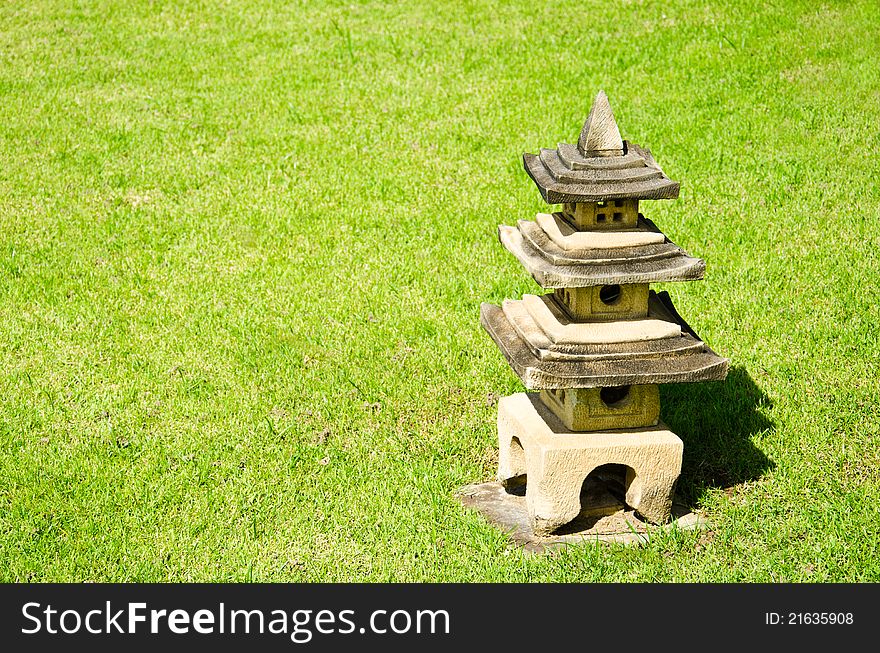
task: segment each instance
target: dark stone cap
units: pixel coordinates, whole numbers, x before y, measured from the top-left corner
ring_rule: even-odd
[[[577,145],[562,143],[555,149],[542,149],[538,155],[526,153],[523,157],[525,169],[536,184],[545,200],[551,204],[570,202],[593,202],[614,199],[675,199],[679,193],[679,184],[665,175],[648,150],[622,140],[605,92],[599,91],[583,128]]]

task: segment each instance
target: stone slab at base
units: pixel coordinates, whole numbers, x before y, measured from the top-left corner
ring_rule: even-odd
[[[673,521],[661,526],[648,525],[637,518],[632,510],[620,508],[611,514],[596,516],[579,516],[564,532],[544,537],[536,535],[532,530],[524,495],[513,493],[508,493],[499,481],[464,486],[456,494],[465,507],[479,511],[489,523],[507,533],[510,538],[527,553],[542,553],[567,546],[597,543],[644,544],[650,539],[651,533],[676,528],[683,530],[708,529],[708,522],[677,501],[673,503],[672,511]]]

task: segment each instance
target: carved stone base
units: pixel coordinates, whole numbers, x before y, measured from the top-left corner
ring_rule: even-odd
[[[499,400],[498,430],[499,440],[499,462],[498,479],[503,483],[526,475],[526,503],[534,532],[539,535],[548,534],[571,521],[581,512],[580,496],[584,481],[593,470],[604,464],[626,465],[625,502],[652,523],[665,523],[670,517],[675,485],[681,470],[683,442],[660,422],[656,427],[587,433],[570,431],[547,408],[536,393],[518,393]]]

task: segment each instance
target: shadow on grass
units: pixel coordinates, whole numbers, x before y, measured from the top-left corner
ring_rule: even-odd
[[[772,406],[769,398],[756,384],[744,368],[733,367],[724,382],[693,383],[661,386],[662,419],[684,442],[683,468],[678,487],[679,496],[690,505],[694,505],[707,488],[730,488],[738,484],[759,478],[774,467],[774,463],[752,442],[753,435],[772,431],[775,425],[760,412],[759,408]]]

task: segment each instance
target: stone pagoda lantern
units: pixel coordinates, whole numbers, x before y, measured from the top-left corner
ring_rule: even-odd
[[[622,140],[606,95],[599,91],[576,145],[560,143],[557,148],[524,155],[524,166],[548,204],[562,206],[557,212],[538,214],[535,221],[520,220],[516,227],[499,226],[500,241],[548,293],[481,307],[481,323],[527,388],[540,392],[516,394],[500,399],[498,420],[499,452],[498,478],[505,484],[526,481],[525,500],[534,534],[548,535],[581,513],[581,489],[588,475],[601,466],[612,464],[621,470],[626,504],[651,523],[669,521],[675,485],[681,470],[683,442],[660,421],[658,384],[721,380],[727,375],[728,361],[716,355],[678,315],[667,293],[650,291],[649,283],[698,280],[704,276],[705,262],[688,255],[639,212],[639,200],[675,199],[680,185],[665,175],[648,150]]]

